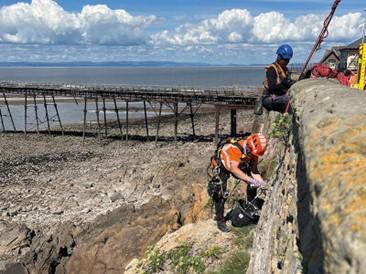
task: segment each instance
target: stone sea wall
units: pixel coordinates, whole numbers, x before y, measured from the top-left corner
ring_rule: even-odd
[[[306,80],[299,82],[291,88],[292,106],[294,110],[290,135],[288,143],[278,144],[276,149],[282,150],[274,160],[278,162],[270,182],[272,186],[270,195],[264,207],[261,220],[257,228],[250,265],[247,273],[363,273],[366,266],[366,206],[366,94],[340,85],[332,80],[320,79],[316,80]]]

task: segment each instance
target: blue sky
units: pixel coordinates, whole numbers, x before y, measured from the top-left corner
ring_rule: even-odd
[[[140,0],[109,1],[97,0],[61,1],[45,0],[21,1],[0,0],[0,61],[25,61],[48,62],[81,61],[116,61],[133,60],[138,61],[161,60],[183,62],[201,62],[221,64],[246,64],[271,62],[275,57],[274,53],[279,44],[288,43],[293,46],[295,53],[294,62],[303,62],[321,28],[324,17],[328,14],[333,0],[290,0],[286,1],[274,0],[174,0],[167,1],[157,0]],[[359,0],[342,0],[330,28],[330,35],[317,57],[321,55],[325,48],[335,45],[347,44],[361,36],[366,4],[362,7]]]

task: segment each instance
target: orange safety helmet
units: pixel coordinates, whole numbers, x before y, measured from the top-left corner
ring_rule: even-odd
[[[251,135],[246,139],[247,143],[247,146],[250,151],[250,153],[258,157],[259,156],[263,155],[266,150],[268,142],[267,141],[266,137],[261,133],[256,133]]]

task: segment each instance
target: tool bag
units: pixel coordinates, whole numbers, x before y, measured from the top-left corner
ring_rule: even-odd
[[[246,201],[248,200],[239,199],[235,204],[233,209],[226,215],[225,219],[230,220],[231,220],[232,225],[235,227],[242,227],[248,225],[255,224],[258,222],[260,215],[260,209],[252,202]]]

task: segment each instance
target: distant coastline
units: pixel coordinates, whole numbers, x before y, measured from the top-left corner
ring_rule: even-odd
[[[44,67],[53,67],[57,68],[68,67],[146,67],[150,68],[158,67],[156,68],[177,67],[187,68],[192,67],[263,67],[265,64],[220,64],[198,63],[189,63],[165,61],[126,61],[104,62],[98,62],[80,61],[75,62],[0,62],[0,67],[6,67],[4,68],[14,67],[18,68],[23,67],[35,67],[39,68]]]

